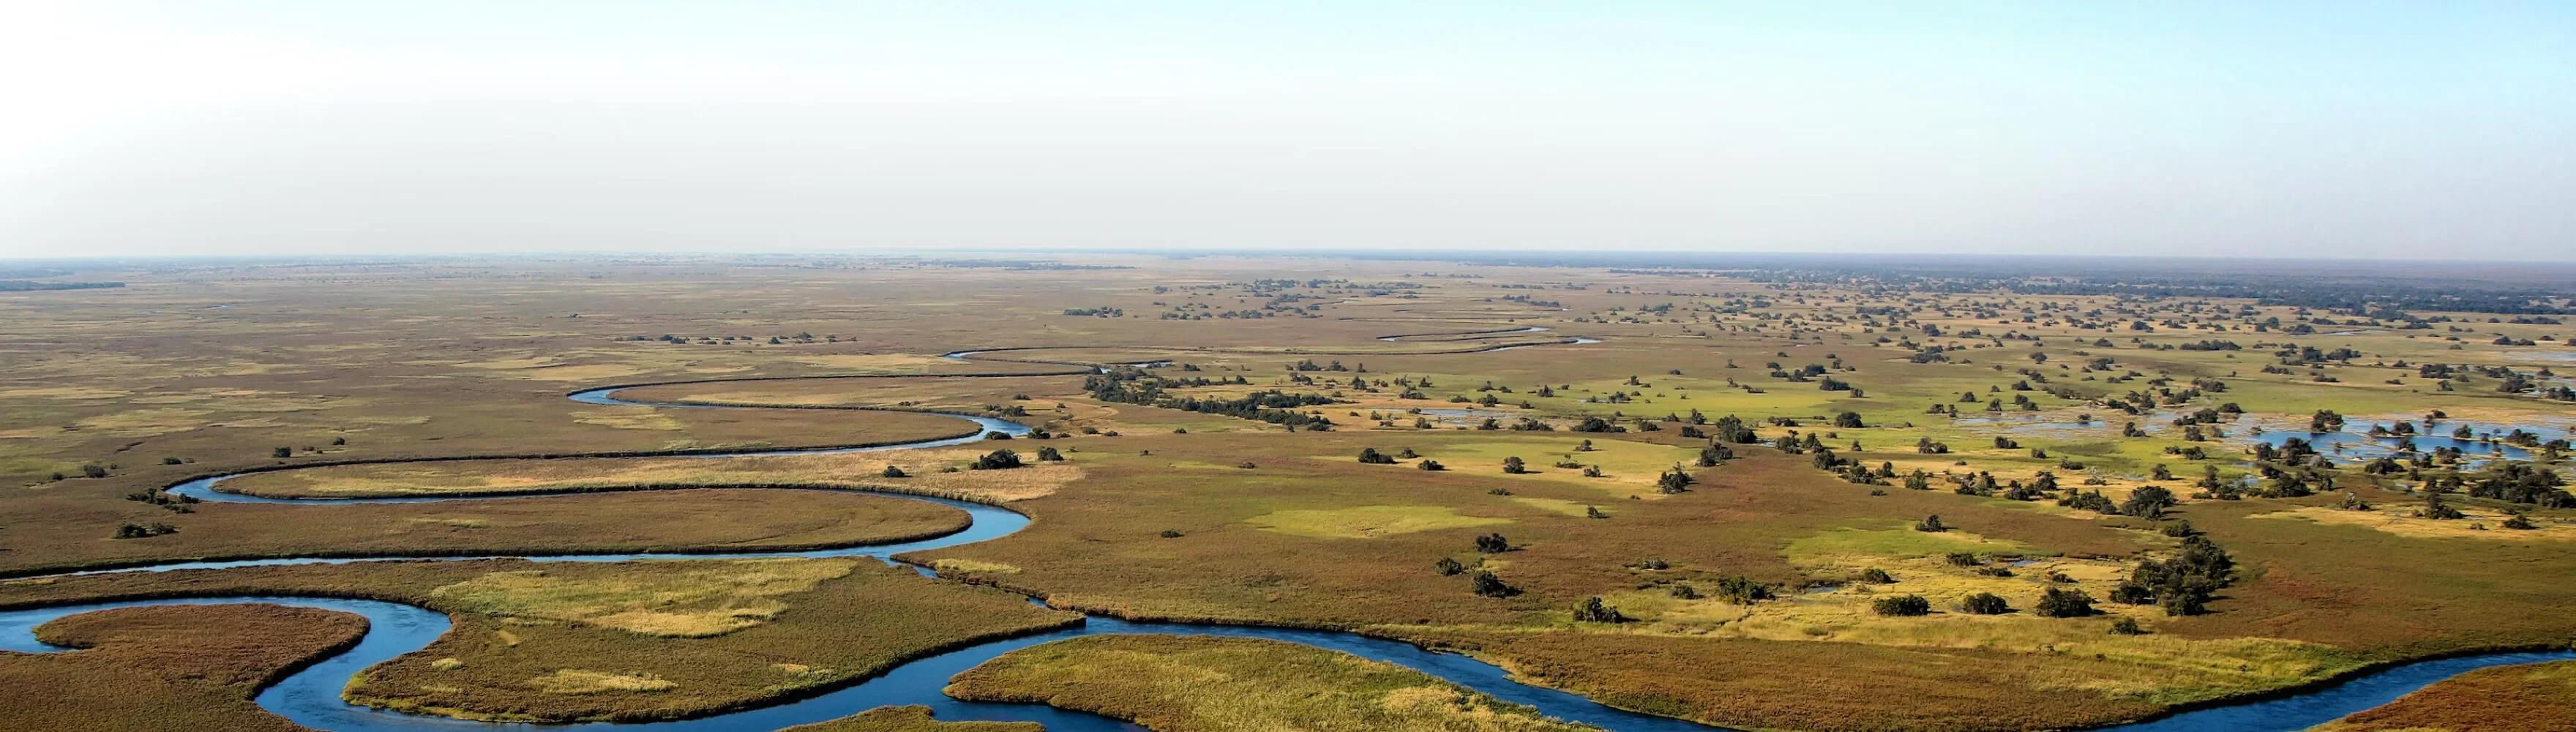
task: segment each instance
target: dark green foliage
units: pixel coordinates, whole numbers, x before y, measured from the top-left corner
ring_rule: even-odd
[[[1615,608],[1605,606],[1600,597],[1591,597],[1582,602],[1573,613],[1573,619],[1578,622],[1605,623],[1618,623],[1629,622],[1630,618],[1622,614]]]
[[[1417,468],[1424,471],[1440,471],[1445,470],[1445,466],[1435,460],[1425,459],[1417,463]]]
[[[1934,533],[1943,532],[1950,528],[1943,524],[1938,515],[1931,515],[1915,525],[1914,529],[1921,532]]]
[[[2086,593],[2080,590],[2051,587],[2045,590],[2043,595],[2034,608],[2034,613],[2042,617],[2059,618],[2082,617],[2094,614],[2093,599]]]
[[[1490,554],[1509,551],[1510,545],[1507,539],[1498,533],[1479,536],[1475,540],[1475,548],[1477,552]]]
[[[1004,469],[1018,468],[1024,465],[1018,454],[1006,449],[994,451],[976,459],[971,468],[977,470]]]
[[[2011,608],[2004,599],[1991,593],[1979,592],[1963,598],[1959,608],[1961,612],[1979,615],[1994,615],[2010,612]]]
[[[1876,614],[1884,616],[1919,616],[1928,615],[1931,609],[1929,601],[1918,595],[1908,595],[1879,598],[1872,603],[1872,609]]]
[[[1435,571],[1444,576],[1449,576],[1461,573],[1465,568],[1463,564],[1450,557],[1441,557],[1434,565]]]
[[[2129,636],[2142,635],[2147,632],[2138,625],[2134,619],[2124,617],[2117,620],[2112,624],[2109,630],[2109,634]]]
[[[1509,474],[1523,474],[1529,472],[1524,461],[1519,457],[1513,456],[1504,458],[1502,465],[1502,472]]]
[[[1719,578],[1716,583],[1716,588],[1713,596],[1734,604],[1748,604],[1772,598],[1774,594],[1771,587],[1746,577],[1733,575]]]
[[[901,478],[908,477],[907,473],[898,467],[890,464],[885,467],[880,476],[887,478]]]
[[[2168,489],[2148,484],[2135,489],[2128,498],[2121,503],[2119,512],[2125,515],[2144,518],[2157,518],[2162,516],[2167,509],[2175,505],[2177,501]]]
[[[1065,459],[1055,448],[1051,447],[1041,447],[1036,454],[1036,459],[1040,461],[1062,461]]]
[[[293,453],[292,448],[288,447],[277,447],[272,449],[272,457],[280,459],[291,457]]]
[[[1490,571],[1476,571],[1471,578],[1471,588],[1476,595],[1487,597],[1507,597],[1519,594],[1519,590],[1505,583]]]
[[[1390,456],[1383,454],[1373,447],[1363,448],[1358,457],[1359,462],[1365,464],[1394,464],[1398,461]]]
[[[1862,571],[1859,581],[1874,584],[1888,584],[1896,581],[1891,575],[1882,569],[1874,568],[1869,568]]]

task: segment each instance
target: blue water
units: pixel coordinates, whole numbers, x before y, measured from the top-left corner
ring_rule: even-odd
[[[1549,716],[1619,731],[1704,732],[1716,727],[1613,709],[1574,694],[1518,683],[1498,667],[1461,655],[1426,650],[1405,643],[1334,631],[1128,621],[1092,615],[1079,627],[987,643],[910,661],[880,676],[801,700],[695,719],[645,723],[542,725],[547,728],[612,728],[620,730],[757,730],[825,721],[885,705],[927,705],[940,720],[1038,721],[1054,732],[1125,731],[1138,727],[1105,717],[1030,704],[960,702],[941,693],[949,677],[1012,650],[1084,635],[1143,633],[1261,638],[1325,648],[1412,668],[1508,702],[1527,705]],[[508,725],[397,713],[347,704],[339,696],[349,679],[371,666],[424,647],[448,630],[451,622],[441,613],[397,603],[330,598],[246,596],[128,601],[0,612],[0,651],[49,652],[61,650],[34,640],[33,628],[68,615],[122,607],[263,602],[349,612],[369,618],[370,628],[357,646],[293,673],[256,696],[259,705],[304,726],[325,730],[389,732],[487,730]],[[2376,706],[2435,681],[2475,668],[2576,657],[2576,652],[2491,654],[2434,660],[2398,666],[2316,690],[2278,699],[2217,707],[2115,729],[2130,732],[2193,730],[2299,730]],[[1021,514],[989,505],[887,493],[894,498],[938,503],[967,512],[973,523],[957,533],[914,542],[824,550],[711,554],[602,554],[523,558],[536,561],[606,562],[651,559],[868,556],[883,560],[895,554],[970,544],[1010,535],[1031,523]],[[305,504],[434,502],[477,499],[473,497],[310,499],[264,498],[218,491],[228,475],[174,485],[168,490],[207,501]],[[382,557],[361,559],[293,558],[208,562],[174,562],[118,571],[157,571],[468,557]],[[964,444],[985,438],[981,435],[863,448],[788,448],[703,454],[695,457],[862,452]],[[586,404],[650,407],[712,407],[621,400],[605,388],[568,395]],[[1022,436],[1029,428],[1014,422],[953,413],[990,431]]]

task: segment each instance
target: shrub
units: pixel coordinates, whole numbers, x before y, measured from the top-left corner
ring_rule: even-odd
[[[1471,576],[1471,585],[1475,594],[1485,597],[1507,597],[1518,593],[1517,589],[1512,587],[1500,580],[1498,576],[1488,571],[1478,571]]]
[[[2086,593],[2080,590],[2051,587],[2046,590],[2033,611],[2041,617],[2062,618],[2090,616],[2095,613],[2092,603],[2093,599]]]
[[[881,476],[887,478],[901,478],[908,477],[908,474],[897,466],[889,464],[881,472]]]
[[[972,465],[972,469],[980,470],[1020,468],[1024,465],[1017,453],[1006,449],[994,451],[978,458]]]
[[[1358,458],[1359,462],[1365,464],[1394,464],[1398,462],[1392,457],[1381,453],[1372,447],[1362,449]]]
[[[1914,528],[1918,531],[1936,533],[1946,531],[1948,527],[1943,524],[1938,515],[1931,515],[1922,521],[1917,523]]]
[[[1508,541],[1504,536],[1498,533],[1478,536],[1475,541],[1476,552],[1489,554],[1507,552],[1510,548]]]
[[[1465,568],[1463,564],[1450,557],[1441,557],[1434,565],[1435,571],[1444,576],[1451,576],[1463,572]]]
[[[1881,569],[1875,568],[1869,568],[1862,571],[1859,578],[1861,582],[1873,584],[1890,584],[1896,581],[1890,574]]]
[[[1770,599],[1775,596],[1769,586],[1743,576],[1727,576],[1717,579],[1714,597],[1736,604],[1750,604],[1763,600]]]
[[[95,463],[83,464],[80,469],[85,477],[92,478],[102,478],[107,476],[108,472],[106,468]]]
[[[2111,625],[2109,632],[2114,635],[2123,635],[2132,636],[2146,634],[2145,630],[2138,625],[2135,620],[2123,617],[2117,620]]]
[[[1527,473],[1526,465],[1522,458],[1515,456],[1505,458],[1502,463],[1502,471],[1507,474],[1520,474]]]
[[[1037,453],[1036,459],[1040,461],[1062,461],[1065,459],[1058,450],[1052,447],[1041,447]]]
[[[1440,471],[1445,470],[1445,466],[1435,460],[1425,459],[1416,464],[1420,470],[1429,471]]]
[[[282,459],[291,457],[293,453],[292,448],[288,447],[277,447],[272,450],[272,458]]]
[[[1995,615],[2010,612],[2010,608],[2004,599],[1991,593],[1980,592],[1968,596],[1962,600],[1959,608],[1962,612],[1979,615]]]
[[[1884,616],[1921,616],[1929,614],[1931,607],[1929,601],[1918,595],[1908,595],[1880,598],[1873,602],[1872,609],[1876,614]]]
[[[1628,617],[1623,615],[1615,608],[1605,606],[1599,597],[1591,597],[1582,602],[1573,613],[1573,619],[1578,622],[1607,623],[1621,623],[1631,621]]]

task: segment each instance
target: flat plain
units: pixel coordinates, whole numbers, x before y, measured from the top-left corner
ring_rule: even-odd
[[[2108,725],[2196,705],[2281,693],[2413,658],[2564,646],[2576,633],[2576,502],[2563,491],[2567,432],[2576,428],[2566,296],[2461,298],[2445,309],[2370,299],[2377,285],[2323,283],[2271,292],[2070,286],[2067,279],[1836,275],[1770,269],[1533,267],[1397,260],[1083,255],[1060,264],[837,257],[174,264],[80,275],[127,287],[0,294],[0,575],[0,608],[181,595],[319,594],[419,604],[457,619],[447,637],[371,670],[346,698],[402,712],[498,720],[668,719],[712,715],[843,686],[940,649],[1075,624],[1080,616],[1338,630],[1470,654],[1536,683],[1639,712],[1749,729],[2034,730]],[[1017,650],[957,678],[956,697],[1048,703],[1169,729],[1572,729],[1422,675],[1307,645],[1162,636],[1091,636]],[[345,644],[351,616],[222,605],[75,614],[45,632],[97,651],[0,655],[18,693],[76,700],[101,682],[174,689],[59,706],[74,727],[292,727],[249,700],[273,675]],[[874,560],[862,557],[539,564],[516,560],[379,562],[60,576],[51,573],[205,559],[788,551],[894,543],[959,531],[966,513],[902,495],[949,497],[1029,516],[1017,533]],[[2531,721],[2567,715],[2561,669],[2481,670],[2339,724],[2352,729],[2479,729],[2439,710],[2507,698]],[[868,445],[971,435],[976,427],[933,411],[1008,419],[1041,434],[925,449],[723,457],[690,452]],[[244,471],[216,490],[281,499],[448,498],[431,503],[191,502],[162,489],[191,478]],[[812,728],[973,730],[894,706]],[[194,628],[237,626],[263,651],[192,650]],[[616,397],[689,408],[580,403],[568,393],[627,384]],[[153,670],[176,656],[223,673],[175,682]],[[998,448],[1027,458],[1022,468],[977,469]]]

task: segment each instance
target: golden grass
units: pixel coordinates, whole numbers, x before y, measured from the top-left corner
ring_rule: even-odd
[[[1511,523],[1511,519],[1460,515],[1451,507],[1430,505],[1370,505],[1336,509],[1308,509],[1276,511],[1247,519],[1246,523],[1263,530],[1314,538],[1367,538],[1445,529],[1488,526]]]
[[[947,690],[950,695],[970,700],[1033,701],[1133,720],[1151,729],[1262,732],[1308,732],[1322,730],[1434,730],[1452,732],[1577,732],[1594,728],[1545,718],[1524,707],[1504,703],[1410,669],[1309,646],[1260,639],[1133,635],[1084,637],[1016,650],[956,676]]]
[[[621,674],[580,669],[561,669],[549,674],[528,679],[525,684],[544,693],[577,695],[607,692],[658,692],[676,688],[676,683],[648,674]]]
[[[2256,514],[2251,518],[2304,520],[2327,525],[2360,527],[2409,538],[2469,539],[2491,541],[2564,540],[2576,539],[2576,525],[2550,519],[2535,519],[2536,528],[2525,530],[2504,529],[2501,525],[2510,516],[2500,511],[2486,510],[2455,500],[2454,504],[2467,518],[2439,520],[2409,515],[2422,504],[2395,506],[2384,503],[2369,511],[2348,511],[2329,506],[2308,506]]]
[[[787,606],[781,596],[809,591],[819,582],[848,575],[858,559],[776,560],[685,561],[656,564],[660,571],[564,577],[539,569],[492,573],[434,589],[430,594],[468,610],[503,617],[574,622],[656,636],[705,637],[728,633],[768,622]]]

